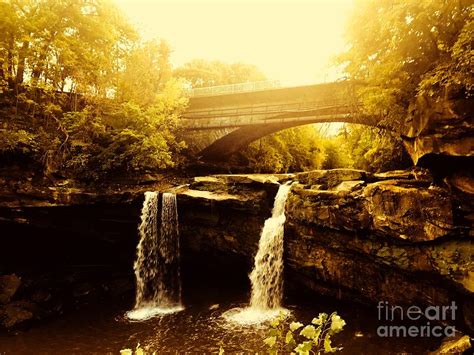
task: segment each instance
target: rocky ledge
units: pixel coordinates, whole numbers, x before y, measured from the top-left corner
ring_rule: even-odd
[[[428,172],[420,169],[374,174],[356,170],[337,169],[289,175],[260,176],[244,175],[234,176],[218,175],[200,178],[178,194],[183,247],[198,252],[211,252],[243,257],[250,265],[255,254],[263,221],[269,215],[273,197],[279,182],[295,180],[286,205],[287,220],[285,234],[286,283],[301,285],[319,293],[366,303],[375,303],[383,300],[395,304],[418,305],[422,306],[448,304],[454,299],[458,305],[465,324],[472,331],[474,327],[474,264],[472,257],[474,251],[471,212],[462,205],[466,202],[446,187],[435,186]],[[210,198],[197,191],[210,191]]]
[[[264,220],[269,217],[279,184],[292,181],[293,185],[286,204],[285,247],[285,284],[348,300],[371,304],[384,300],[399,305],[447,305],[453,300],[458,304],[459,318],[467,329],[474,330],[474,285],[472,180],[462,179],[455,184],[434,182],[428,171],[417,168],[409,171],[396,171],[379,174],[347,169],[321,170],[296,174],[262,175],[215,175],[195,178],[186,185],[172,188],[177,194],[183,260],[201,256],[223,260],[222,267],[237,268],[243,276],[251,270]],[[22,268],[34,269],[48,261],[54,269],[67,265],[88,265],[107,264],[115,270],[126,270],[131,275],[137,240],[137,229],[144,190],[170,191],[170,184],[163,185],[151,184],[130,190],[124,189],[99,192],[64,186],[51,189],[46,187],[36,190],[23,186],[8,190],[0,200],[0,226],[3,232],[0,239],[0,258],[6,271],[11,274]],[[36,294],[37,287],[27,288],[24,282],[17,293],[12,291],[17,283],[14,279],[3,279],[11,285],[0,295],[0,319],[5,324],[16,323],[36,312],[24,300],[37,304],[28,294]],[[26,312],[14,313],[18,308]]]
[[[467,98],[462,94],[446,90],[445,95],[441,97],[420,96],[415,100],[411,104],[405,121],[402,125],[401,130],[402,137],[408,152],[412,158],[415,164],[424,159],[443,156],[448,157],[473,157],[474,153],[474,121],[473,117],[474,101],[473,97]]]

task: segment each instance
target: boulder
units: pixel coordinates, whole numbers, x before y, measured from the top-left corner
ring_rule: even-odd
[[[450,97],[446,96],[433,98],[428,96],[420,96],[409,106],[409,111],[401,130],[403,140],[408,152],[415,164],[424,157],[430,155],[439,155],[455,157],[457,156],[472,157],[474,153],[474,121],[473,117],[474,107],[474,98],[467,99],[462,97]]]
[[[349,181],[341,182],[333,190],[320,190],[306,189],[301,185],[296,185],[288,201],[287,208],[294,219],[321,226],[336,229],[344,229],[353,231],[366,229],[378,234],[403,240],[422,241],[432,240],[445,236],[454,231],[452,201],[448,191],[439,188],[419,187],[416,181],[412,185],[402,180],[386,180],[367,184],[362,181]]]
[[[453,338],[449,337],[445,339],[439,348],[435,351],[430,353],[430,355],[447,354],[461,354],[470,349],[471,347],[471,342],[469,336],[461,334]]]
[[[409,239],[415,241],[427,241],[436,239],[447,235],[455,229],[453,222],[453,211],[452,200],[448,191],[438,188],[423,188],[412,186],[401,185],[394,179],[370,184],[363,190],[364,204],[371,217],[371,230],[400,239]]]
[[[320,185],[324,187],[321,189],[330,189],[335,187],[344,181],[365,180],[371,175],[367,172],[362,170],[348,169],[332,169],[330,170],[315,170],[296,174],[296,178],[301,184],[312,185]]]
[[[10,302],[10,301],[17,291],[21,284],[21,279],[14,274],[9,275],[0,275],[0,304],[6,304]]]
[[[0,323],[3,327],[8,328],[12,328],[17,326],[27,321],[34,319],[34,314],[37,313],[36,307],[33,303],[26,301],[16,301],[0,307]]]

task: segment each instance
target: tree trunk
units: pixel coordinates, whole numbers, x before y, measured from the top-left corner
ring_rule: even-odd
[[[6,74],[8,82],[8,86],[10,89],[14,89],[15,84],[14,79],[14,61],[13,57],[14,47],[14,37],[12,33],[10,36],[9,45],[8,43],[9,47],[7,50],[7,72]]]
[[[18,63],[17,72],[15,82],[16,87],[20,86],[23,82],[24,78],[25,64],[28,50],[30,45],[30,41],[24,41],[21,48],[19,52],[19,56]]]

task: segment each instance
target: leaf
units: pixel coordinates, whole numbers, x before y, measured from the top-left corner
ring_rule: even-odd
[[[264,343],[268,345],[269,347],[273,347],[276,343],[277,338],[274,336],[273,336],[266,338],[264,341]]]
[[[338,332],[342,331],[346,323],[337,313],[333,313],[332,317],[331,318],[331,323],[330,332],[333,334],[340,333]]]
[[[135,350],[135,354],[138,355],[144,355],[144,351],[141,347],[139,343],[138,343]]]
[[[324,340],[324,350],[326,353],[330,353],[338,351],[342,349],[343,348],[334,347],[334,349],[331,345],[331,340],[329,336],[326,336]]]
[[[275,317],[271,322],[270,325],[273,329],[274,328],[278,327],[280,323],[280,319],[279,317]]]
[[[288,331],[285,338],[285,343],[288,344],[293,341],[294,341],[293,333],[290,331]]]
[[[313,339],[318,335],[316,330],[314,326],[312,325],[308,325],[304,327],[300,333],[300,334],[308,339]]]
[[[292,322],[289,327],[290,327],[291,332],[292,331],[294,331],[298,329],[303,326],[303,324],[299,322]]]
[[[318,318],[313,318],[312,322],[311,323],[315,325],[322,325],[326,320],[328,316],[326,313],[320,313],[318,316]]]
[[[224,350],[222,346],[219,348],[219,350],[218,355],[223,355],[224,354]]]
[[[275,328],[270,328],[268,331],[267,336],[273,336],[278,337],[278,336],[280,333],[279,329]]]
[[[132,355],[133,353],[134,352],[130,349],[122,349],[121,351],[120,349],[120,354],[123,355]]]
[[[296,353],[297,353],[300,355],[308,355],[311,350],[313,345],[312,341],[306,341],[300,344],[294,349]]]

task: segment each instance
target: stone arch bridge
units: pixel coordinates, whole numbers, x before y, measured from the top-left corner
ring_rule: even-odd
[[[375,126],[377,120],[368,117],[364,117],[358,112],[359,104],[356,99],[354,83],[346,81],[287,88],[277,87],[263,83],[250,83],[198,89],[191,92],[188,109],[183,116],[184,129],[191,131],[214,130],[225,130],[226,134],[203,149],[199,155],[202,159],[210,161],[220,161],[254,141],[269,134],[285,129],[301,125],[316,123],[337,122],[358,123]]]

